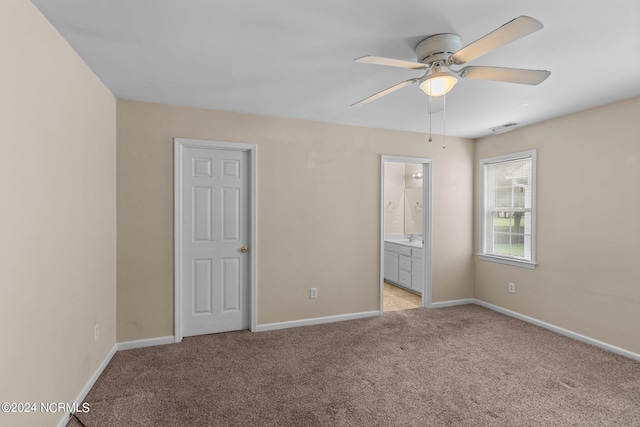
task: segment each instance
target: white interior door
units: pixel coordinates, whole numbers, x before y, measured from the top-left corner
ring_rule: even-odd
[[[250,265],[247,253],[250,249],[249,224],[248,151],[193,147],[185,146],[182,151],[181,208],[182,212],[181,243],[182,252],[180,273],[182,277],[178,278],[182,284],[181,306],[182,320],[182,336],[189,336],[244,329],[249,329],[249,279]]]

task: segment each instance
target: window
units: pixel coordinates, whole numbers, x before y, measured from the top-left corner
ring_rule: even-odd
[[[531,268],[535,268],[535,192],[536,150],[480,160],[481,189],[480,259],[499,262]]]

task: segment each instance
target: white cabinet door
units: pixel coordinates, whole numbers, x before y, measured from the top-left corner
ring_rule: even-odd
[[[423,248],[412,248],[412,282],[411,287],[415,292],[422,293],[424,286],[424,273],[423,254],[424,256]]]
[[[414,291],[422,293],[424,285],[424,267],[423,269],[424,264],[414,261],[412,262],[411,281],[411,287]]]
[[[399,279],[399,264],[398,253],[389,252],[385,251],[384,256],[384,276],[385,280],[391,281],[397,283]]]
[[[404,286],[408,288],[411,288],[412,275],[411,272],[400,270],[399,273],[399,284]]]
[[[385,280],[397,283],[399,279],[399,257],[398,255],[400,246],[392,243],[384,242],[384,276]]]
[[[403,271],[411,272],[411,266],[412,260],[410,256],[406,256],[401,254],[399,258],[399,266],[400,270],[405,270]]]

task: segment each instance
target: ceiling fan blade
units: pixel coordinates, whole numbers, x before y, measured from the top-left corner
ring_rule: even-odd
[[[426,69],[426,65],[421,63],[409,61],[395,59],[375,56],[368,55],[355,59],[354,62],[368,63],[391,66],[411,69],[422,70]]]
[[[397,84],[381,91],[375,94],[353,104],[350,106],[359,106],[371,102],[400,89],[419,81],[418,77],[413,79],[410,79]]]
[[[513,68],[474,66],[468,66],[458,71],[458,75],[463,78],[497,81],[533,85],[537,85],[544,81],[552,72],[544,70],[519,69]]]
[[[467,63],[496,49],[543,28],[543,24],[533,18],[526,16],[519,16],[490,33],[475,41],[459,50],[451,56],[452,63],[457,64]]]

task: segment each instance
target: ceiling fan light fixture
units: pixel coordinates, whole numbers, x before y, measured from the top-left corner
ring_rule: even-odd
[[[444,67],[436,67],[433,72],[426,75],[424,80],[420,82],[420,87],[427,95],[436,97],[445,95],[447,93],[457,84],[458,80],[456,73]]]
[[[418,78],[411,78],[381,91],[352,105],[356,106],[373,101],[414,83],[419,83],[420,89],[429,96],[429,118],[433,112],[431,108],[431,97],[440,97],[444,100],[448,94],[461,78],[533,85],[541,84],[550,75],[550,71],[526,69],[470,65],[458,70],[451,70],[451,66],[461,65],[485,55],[496,49],[543,28],[542,24],[534,18],[522,15],[518,17],[462,48],[462,40],[459,35],[449,33],[432,35],[422,40],[414,49],[418,62],[367,55],[353,60],[359,62],[377,64],[415,70],[426,70],[425,74]]]

